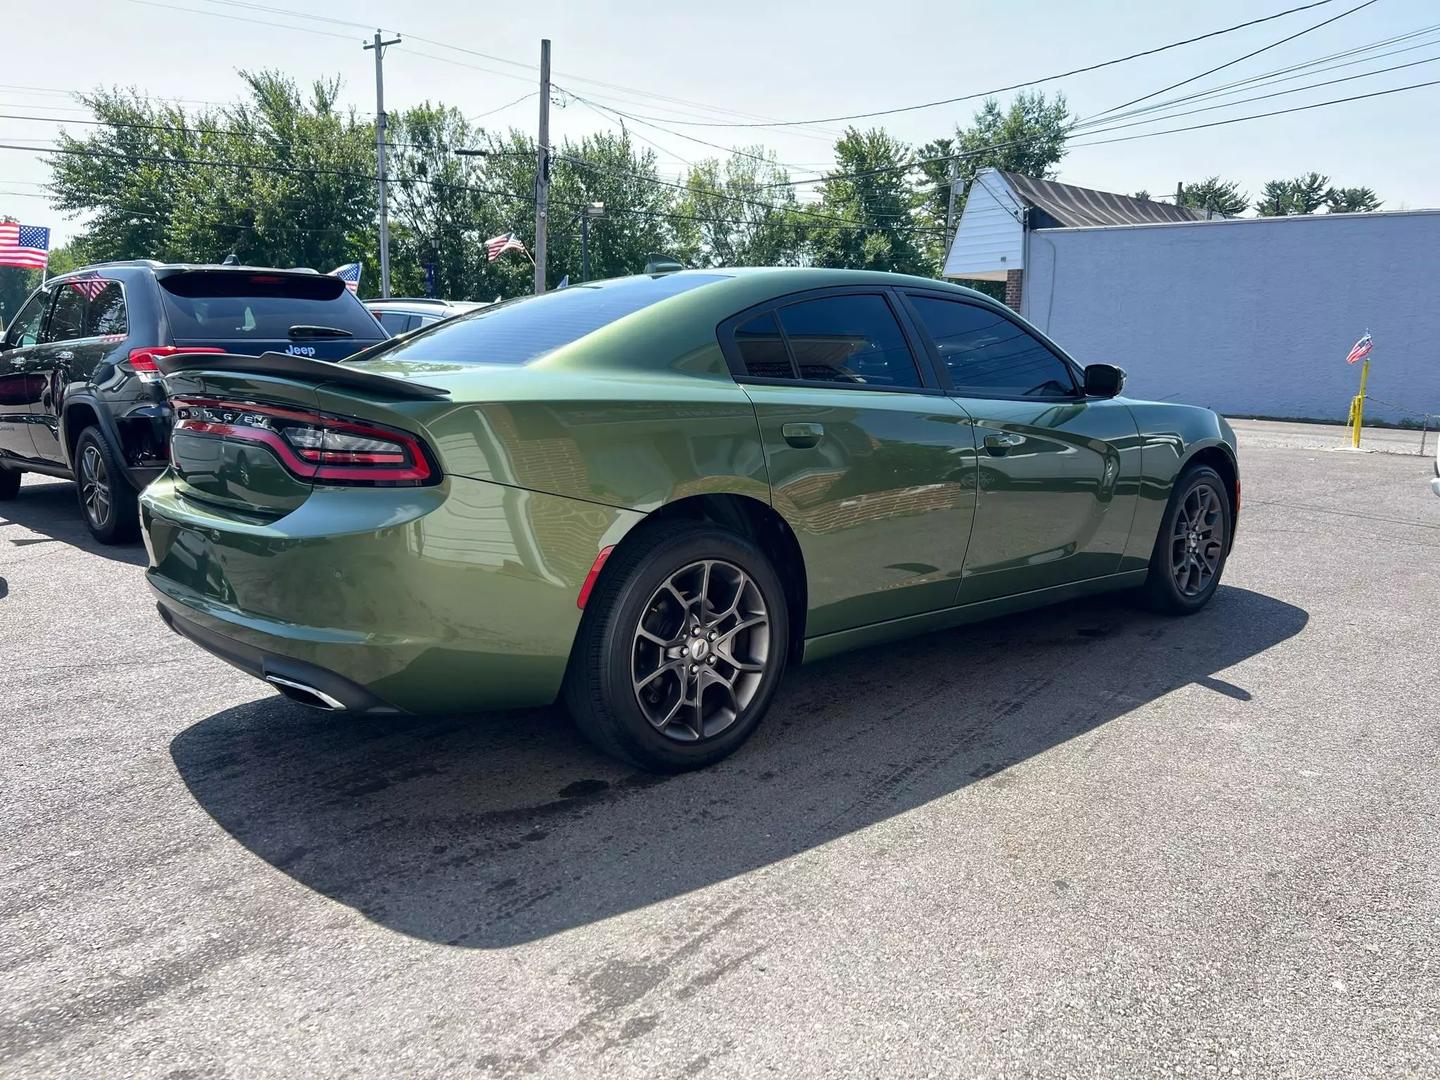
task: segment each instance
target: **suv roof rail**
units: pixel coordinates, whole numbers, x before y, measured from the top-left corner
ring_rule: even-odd
[[[157,260],[149,259],[123,259],[121,260],[110,260],[87,264],[85,266],[76,268],[76,270],[86,270],[101,267],[135,266],[155,268],[165,265]]]

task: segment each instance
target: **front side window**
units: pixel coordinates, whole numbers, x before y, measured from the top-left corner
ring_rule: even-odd
[[[874,294],[844,294],[799,302],[780,309],[777,315],[801,379],[883,389],[922,387],[920,375],[901,328],[885,297]]]
[[[42,289],[31,296],[27,303],[20,309],[7,332],[5,340],[8,347],[24,347],[38,343],[43,319],[52,294],[48,289]]]
[[[384,329],[392,335],[399,335],[410,329],[412,316],[404,312],[388,311],[381,311],[374,314]]]
[[[1074,395],[1075,389],[1069,366],[1039,339],[1017,323],[995,311],[974,304],[931,297],[910,296],[923,328],[931,337],[957,393],[999,397],[1031,397],[1050,398]]]
[[[79,287],[80,282],[72,282],[61,285],[44,335],[46,343],[79,339],[85,336],[85,321],[88,304],[88,298],[84,290]]]

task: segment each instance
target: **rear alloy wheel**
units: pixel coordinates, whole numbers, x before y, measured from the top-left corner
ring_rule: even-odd
[[[1184,472],[1177,482],[1162,522],[1152,555],[1150,569],[1143,591],[1150,606],[1157,610],[1183,614],[1197,611],[1208,603],[1218,585],[1228,553],[1232,514],[1228,489],[1219,474],[1207,466],[1197,466]]]
[[[108,545],[130,542],[138,536],[138,496],[127,480],[113,451],[97,427],[84,429],[77,443],[75,469],[79,504],[92,535],[100,542]]]
[[[644,534],[630,537],[610,560],[588,603],[566,681],[565,702],[581,730],[602,750],[651,771],[676,772],[707,766],[731,754],[758,726],[784,670],[789,627],[783,589],[766,556],[748,540],[704,523],[676,522],[647,527]]]
[[[16,469],[0,466],[0,501],[9,501],[14,499],[18,496],[21,484],[22,472]]]

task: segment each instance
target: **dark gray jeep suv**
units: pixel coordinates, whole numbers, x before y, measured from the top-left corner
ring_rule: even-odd
[[[273,351],[337,361],[389,336],[339,278],[308,271],[235,266],[169,265],[139,260],[98,265],[51,279],[29,297],[0,340],[0,501],[18,496],[23,471],[77,480],[80,506],[91,531],[103,543],[127,542],[138,534],[137,493],[167,466],[171,411],[159,380],[156,358],[178,352],[258,354]]]

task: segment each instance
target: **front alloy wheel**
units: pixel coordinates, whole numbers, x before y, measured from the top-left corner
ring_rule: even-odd
[[[1219,493],[1208,483],[1201,483],[1190,489],[1181,504],[1171,532],[1171,569],[1178,591],[1185,597],[1196,597],[1202,594],[1219,572],[1224,550],[1224,514]]]
[[[118,544],[133,540],[139,534],[138,493],[125,477],[117,456],[98,428],[93,426],[84,430],[77,441],[75,451],[75,471],[79,504],[92,535],[103,544]]]
[[[771,652],[770,622],[763,595],[747,573],[733,564],[718,560],[702,560],[681,568],[654,591],[640,618],[633,637],[632,680],[636,700],[649,723],[662,735],[683,742],[699,741],[727,730],[755,698]]]

